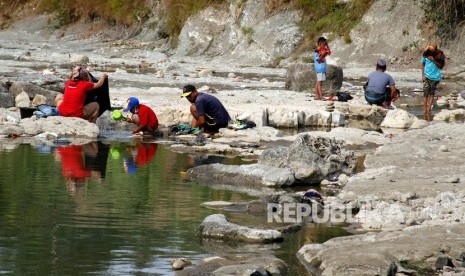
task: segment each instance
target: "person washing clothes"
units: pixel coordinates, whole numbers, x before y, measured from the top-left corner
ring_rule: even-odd
[[[87,93],[102,86],[106,78],[109,77],[104,72],[97,83],[91,82],[87,71],[80,66],[76,66],[72,70],[65,84],[64,94],[60,94],[56,96],[55,101],[60,116],[71,117],[77,117],[85,119],[92,123],[95,123],[99,115],[99,104],[96,102],[92,102],[86,105],[84,105]]]
[[[140,104],[138,99],[135,97],[130,97],[126,102],[123,112],[131,112],[132,116],[126,118],[126,121],[138,125],[138,128],[132,131],[132,133],[137,134],[153,134],[158,129],[159,123],[157,117],[155,113],[151,108],[144,104]]]
[[[226,128],[231,117],[221,102],[215,97],[206,93],[198,92],[195,86],[189,84],[184,86],[181,97],[187,99],[191,104],[190,111],[193,117],[194,117],[191,123],[192,128],[203,128],[203,132],[211,135],[215,133],[218,133],[220,128]]]

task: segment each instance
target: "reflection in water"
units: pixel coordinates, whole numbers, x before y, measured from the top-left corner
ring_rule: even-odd
[[[150,163],[150,162],[155,156],[157,151],[158,145],[154,143],[144,143],[140,142],[135,146],[129,146],[124,149],[128,152],[128,156],[123,157],[123,166],[126,173],[133,174],[137,172],[138,167],[141,167]],[[112,154],[116,152],[119,153],[115,156],[120,156],[119,149],[113,147]]]
[[[216,157],[205,157],[175,153],[163,145],[94,142],[89,145],[60,147],[49,153],[44,149],[40,151],[24,144],[10,151],[0,151],[0,239],[0,272],[12,275],[81,275],[85,274],[108,275],[173,275],[169,260],[185,257],[197,264],[204,257],[224,251],[251,253],[258,251],[254,246],[242,245],[238,248],[230,245],[221,247],[217,245],[208,246],[207,241],[201,242],[196,238],[196,230],[206,216],[219,212],[224,213],[234,223],[247,226],[259,226],[270,227],[265,218],[242,213],[201,208],[201,204],[208,201],[248,202],[256,198],[238,192],[221,189],[217,190],[181,179],[180,173],[195,165],[213,162],[228,164],[241,164],[239,159]],[[291,271],[288,275],[302,275],[302,267],[294,255],[305,241],[324,241],[327,234],[331,232],[329,227],[323,227],[320,232],[304,231],[288,236],[282,244],[274,244],[263,248],[288,263]],[[139,164],[135,174],[124,173],[122,158],[132,158],[134,163]],[[65,186],[69,178],[84,183],[71,195]],[[342,231],[330,235],[343,235]],[[59,158],[62,162],[56,162],[54,158]]]
[[[62,168],[62,173],[66,180],[66,186],[70,192],[75,192],[78,188],[84,184],[87,179],[91,177],[100,182],[105,179],[107,162],[109,150],[109,146],[98,142],[94,141],[84,145],[75,145],[61,146],[56,149],[56,156],[58,160],[61,160]]]

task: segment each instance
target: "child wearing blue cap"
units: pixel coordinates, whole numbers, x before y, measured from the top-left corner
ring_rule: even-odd
[[[132,116],[126,118],[126,121],[138,125],[138,128],[132,131],[132,133],[137,134],[141,132],[144,134],[153,134],[158,128],[159,123],[157,117],[155,113],[151,108],[144,104],[140,104],[138,99],[134,97],[130,97],[126,102],[123,112],[131,112]]]

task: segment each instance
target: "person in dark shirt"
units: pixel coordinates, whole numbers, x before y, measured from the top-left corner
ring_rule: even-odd
[[[203,128],[203,133],[211,134],[218,133],[219,129],[227,127],[230,119],[230,115],[229,114],[221,102],[215,97],[211,95],[200,92],[198,92],[194,85],[188,85],[184,86],[183,93],[181,97],[185,97],[188,101],[192,103],[190,111],[194,118],[193,119],[191,124],[193,128]]]

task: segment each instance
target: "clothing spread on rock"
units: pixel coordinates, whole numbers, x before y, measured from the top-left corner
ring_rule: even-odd
[[[159,123],[156,115],[153,110],[149,107],[143,104],[140,104],[139,107],[138,111],[138,115],[140,122],[139,121],[139,126],[149,126],[152,130],[156,130],[158,127]]]
[[[63,101],[58,108],[61,116],[70,117],[76,117],[83,118],[83,109],[84,103],[86,99],[86,93],[90,91],[94,88],[94,83],[86,81],[75,81],[69,80],[65,83],[65,87]]]
[[[422,57],[421,61],[424,66],[424,76],[428,79],[434,81],[440,81],[442,78],[441,74],[441,70],[434,62],[427,58],[423,57]]]
[[[198,116],[205,116],[205,124],[211,125],[215,125],[222,127],[226,127],[230,119],[230,115],[220,101],[215,97],[211,95],[200,92],[199,93],[195,101],[195,105]],[[208,128],[207,126],[204,127]]]
[[[375,72],[370,73],[368,77],[368,84],[366,90],[373,93],[378,94],[385,94],[386,88],[387,86],[391,86],[396,84],[393,78],[388,74],[384,72],[379,71],[375,71]]]

